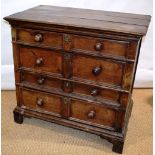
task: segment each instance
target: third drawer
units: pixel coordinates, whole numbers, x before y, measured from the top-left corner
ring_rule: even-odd
[[[101,101],[102,99],[107,100],[120,104],[124,107],[126,107],[128,100],[128,96],[129,96],[128,92],[120,91],[110,88],[104,88],[101,86],[96,86],[80,83],[74,81],[70,81],[62,80],[52,77],[50,77],[46,75],[38,74],[36,73],[22,72],[22,76],[21,83],[23,83],[27,86],[44,89],[46,91],[50,90],[55,89],[59,92],[62,92],[67,94],[71,94],[74,96],[82,96],[83,98]]]

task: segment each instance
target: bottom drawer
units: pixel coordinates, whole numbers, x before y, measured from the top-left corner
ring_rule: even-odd
[[[116,117],[117,113],[116,110],[108,108],[102,105],[85,102],[83,101],[73,100],[71,103],[70,109],[71,111],[71,119],[77,121],[93,125],[102,125],[106,126],[111,127],[113,128],[117,120],[116,121]]]
[[[121,112],[111,108],[105,106],[105,105],[87,101],[75,99],[74,98],[66,97],[61,96],[48,93],[25,88],[20,88],[21,101],[20,102],[23,108],[24,105],[26,109],[29,109],[43,113],[47,113],[53,115],[67,119],[81,123],[82,123],[103,128],[107,128],[111,130],[115,130],[117,128],[122,128],[122,123],[124,119],[124,111],[122,114]]]
[[[21,102],[22,106],[26,106],[28,108],[34,109],[40,111],[51,112],[57,114],[55,115],[60,115],[61,111],[61,98],[59,96],[51,95],[50,93],[50,95],[47,93],[43,93],[38,91],[23,89],[21,91],[21,100],[22,100]]]

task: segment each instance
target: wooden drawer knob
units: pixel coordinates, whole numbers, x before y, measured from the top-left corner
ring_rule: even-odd
[[[97,43],[95,46],[96,51],[101,51],[102,49],[102,44],[101,43]]]
[[[40,42],[44,39],[43,38],[41,34],[36,34],[34,39],[35,39],[36,42]]]
[[[43,84],[45,80],[45,78],[41,77],[40,76],[37,80],[38,84]]]
[[[38,58],[37,60],[36,58],[36,65],[40,66],[41,65],[43,64],[43,59],[42,58]]]
[[[95,67],[92,71],[93,75],[97,76],[98,75],[101,73],[102,69],[101,67]]]
[[[95,96],[99,95],[99,90],[97,89],[93,89],[91,92],[92,97],[93,96]]]
[[[36,103],[38,106],[42,106],[44,102],[43,99],[39,98],[38,98],[36,102]]]
[[[88,114],[88,118],[91,119],[95,118],[96,114],[95,111],[91,110]]]

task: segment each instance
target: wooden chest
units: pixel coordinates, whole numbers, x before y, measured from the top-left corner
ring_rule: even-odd
[[[138,59],[142,38],[146,33],[150,20],[150,16],[102,11],[97,11],[81,9],[46,6],[40,6],[3,18],[11,23],[15,75],[16,87],[17,105],[13,112],[15,122],[23,123],[23,117],[33,117],[71,127],[95,134],[112,142],[114,152],[122,153],[124,141],[126,133],[128,121],[130,116],[133,103],[131,97]]]

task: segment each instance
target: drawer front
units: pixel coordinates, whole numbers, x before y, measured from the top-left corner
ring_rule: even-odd
[[[28,107],[26,108],[31,108],[31,109],[44,111],[51,112],[56,114],[60,114],[61,112],[61,98],[53,95],[51,95],[37,91],[30,90],[24,89],[22,89],[21,93],[22,99],[21,103],[23,104],[21,105]]]
[[[36,48],[20,47],[19,51],[20,55],[20,66],[23,67],[34,69],[42,71],[50,72],[58,74],[61,74],[62,72],[62,58],[61,53],[56,52],[48,50]]]
[[[119,100],[120,94],[119,92],[114,90],[104,89],[97,87],[90,86],[82,84],[74,83],[73,90],[74,93],[87,95],[91,96],[95,98],[103,98],[109,100],[115,101],[118,102]]]
[[[62,48],[62,34],[60,33],[51,32],[38,30],[26,29],[17,29],[17,40],[21,42],[33,44],[35,43],[36,44],[48,46],[56,48]]]
[[[126,108],[128,102],[129,94],[125,92],[121,92],[114,90],[108,89],[104,89],[99,87],[95,87],[83,84],[75,83],[73,85],[73,93],[77,94],[78,95],[87,95],[91,97],[91,99],[95,100],[96,101],[102,102],[103,99],[109,102],[111,102],[112,100],[113,103],[121,105],[121,107]]]
[[[88,57],[84,57],[77,55],[73,57],[73,74],[74,78],[80,78],[89,80],[94,81],[98,83],[104,83],[117,85],[121,85],[122,80],[124,63],[113,61],[107,59],[107,60],[100,59]]]
[[[71,104],[71,120],[72,118],[75,119],[77,121],[86,121],[83,123],[87,123],[93,125],[97,124],[107,126],[112,128],[115,123],[116,119],[115,118],[116,113],[115,110],[109,109],[101,105],[97,105],[85,102],[79,101],[75,101],[74,99]]]
[[[129,42],[124,41],[120,41],[109,39],[99,39],[99,38],[97,39],[89,37],[75,36],[73,38],[73,49],[81,50],[85,51],[100,52],[98,53],[103,54],[117,56],[125,57],[129,46]]]
[[[26,83],[30,85],[33,85],[38,86],[44,88],[42,87],[54,88],[61,89],[62,83],[62,81],[54,78],[48,77],[44,75],[40,74],[35,74],[27,73],[23,72],[22,75],[22,81],[20,82],[25,83]]]

